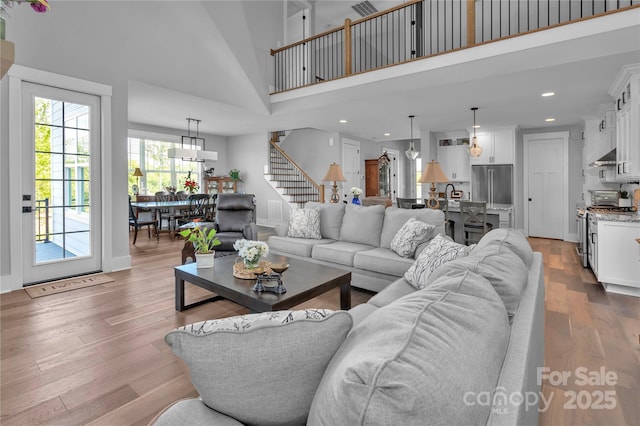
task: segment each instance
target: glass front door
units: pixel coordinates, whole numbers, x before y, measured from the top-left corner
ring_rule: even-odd
[[[23,201],[31,201],[31,209],[23,210],[23,231],[24,241],[23,266],[24,283],[32,283],[97,271],[101,267],[100,234],[100,125],[99,100],[96,96],[28,83],[24,83],[22,105],[23,139],[22,155],[23,177]]]

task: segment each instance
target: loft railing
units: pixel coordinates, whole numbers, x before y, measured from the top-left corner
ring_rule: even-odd
[[[274,93],[281,92],[365,72],[422,58],[530,32],[640,6],[640,0],[412,0],[396,7],[353,21],[346,19],[344,25],[339,27],[275,50],[271,50],[275,67]]]

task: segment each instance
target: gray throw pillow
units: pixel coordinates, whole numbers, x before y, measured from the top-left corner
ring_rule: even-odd
[[[368,206],[360,206],[352,204],[347,204],[341,227],[340,234],[340,240],[342,241],[379,247],[382,226],[385,210],[385,206],[380,205]]]
[[[404,275],[404,278],[412,285],[418,289],[422,289],[426,287],[430,276],[436,269],[445,263],[461,257],[467,256],[472,248],[455,242],[439,233],[427,245]]]
[[[288,232],[288,237],[297,238],[320,239],[322,238],[320,231],[320,215],[318,209],[297,209],[291,211]]]
[[[497,384],[509,342],[510,331],[504,305],[488,281],[477,274],[465,273],[443,279],[437,287],[414,292],[372,312],[355,327],[332,359],[318,388],[309,413],[308,425],[485,425],[491,410],[490,404],[465,404],[465,396],[492,391]]]
[[[323,238],[329,239],[338,240],[340,236],[340,232],[346,205],[343,203],[329,203],[307,202],[304,208],[314,208],[319,210],[320,214],[320,231]]]
[[[400,228],[392,240],[390,246],[391,250],[398,254],[400,256],[409,258],[413,257],[418,246],[424,242],[432,238],[435,227],[412,217]]]
[[[167,334],[165,340],[188,367],[192,383],[206,405],[245,424],[276,425],[305,423],[313,397],[328,363],[345,338],[352,325],[352,318],[348,312],[319,309],[310,309],[298,311],[280,311],[246,315],[201,322],[181,327]]]

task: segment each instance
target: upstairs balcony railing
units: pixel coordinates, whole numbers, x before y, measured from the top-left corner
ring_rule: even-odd
[[[281,92],[377,69],[509,37],[640,6],[640,0],[411,0],[396,7],[353,21],[346,19],[344,25],[272,51],[275,67],[274,93]]]

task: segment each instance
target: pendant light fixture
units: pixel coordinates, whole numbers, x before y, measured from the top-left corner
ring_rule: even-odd
[[[469,152],[472,157],[478,157],[482,154],[483,149],[480,145],[479,147],[476,134],[476,112],[478,109],[478,107],[472,107],[471,109],[473,112],[473,133],[472,142],[469,148]]]
[[[413,133],[413,121],[414,115],[410,115],[409,117],[411,122],[410,135],[411,133],[410,145],[409,149],[405,151],[405,154],[409,160],[415,160],[418,156],[420,151],[416,151],[414,146]]]
[[[199,124],[202,120],[190,118],[187,118],[188,128],[188,136],[182,136],[181,148],[170,148],[168,151],[168,157],[173,158],[179,158],[184,161],[199,162],[203,162],[206,160],[216,161],[218,159],[217,152],[207,151],[205,149],[205,142],[204,138],[199,137]],[[192,122],[196,122],[196,135],[192,136],[190,127]]]

